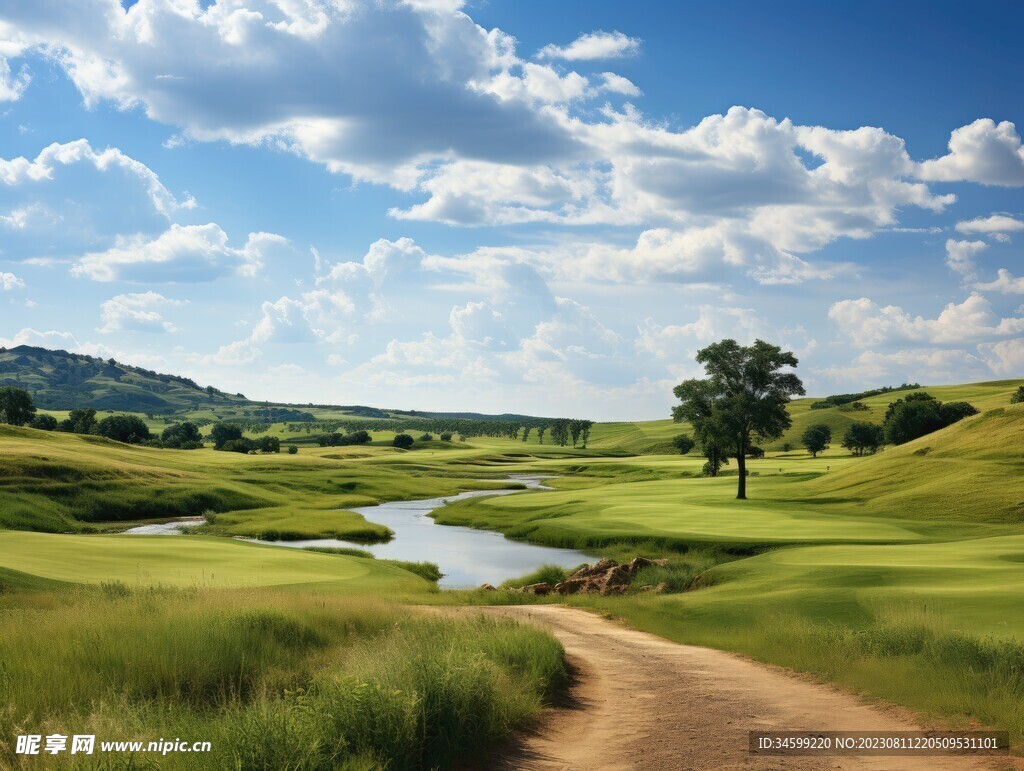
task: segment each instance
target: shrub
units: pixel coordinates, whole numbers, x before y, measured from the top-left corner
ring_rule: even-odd
[[[298,453],[298,447],[293,445],[292,445],[288,447],[288,454],[293,455]]]
[[[419,437],[419,441],[428,442],[426,441],[431,441],[433,440],[433,436],[429,433],[424,433]]]
[[[276,437],[266,436],[258,439],[255,443],[258,450],[264,453],[280,453],[280,440]]]
[[[167,426],[161,434],[160,443],[162,447],[173,449],[197,449],[202,448],[202,437],[198,427],[195,423],[188,421]]]
[[[226,440],[220,447],[215,447],[216,450],[243,453],[248,453],[256,450],[257,446],[255,442],[247,438],[242,438]]]
[[[405,450],[410,449],[413,445],[414,441],[412,436],[402,433],[404,434],[397,434],[394,438],[392,444],[394,447]]]
[[[52,415],[46,414],[38,414],[34,416],[29,424],[30,427],[38,430],[53,431],[57,429],[58,421]]]
[[[134,415],[110,415],[99,422],[95,431],[101,436],[124,443],[137,444],[149,439],[151,434],[147,425],[142,419]]]
[[[1013,404],[1020,403],[1024,403],[1024,385],[1019,386],[1015,393],[1011,396],[1010,403]]]
[[[681,434],[674,437],[671,441],[672,445],[677,449],[680,454],[684,455],[690,452],[695,445],[695,442],[689,435]]]
[[[452,440],[452,434],[449,432],[442,432],[439,437],[441,441],[448,442]]]
[[[978,410],[966,402],[952,402],[944,404],[926,392],[912,394],[889,405],[883,424],[886,442],[893,444],[902,444],[953,424],[964,418],[978,413]]]

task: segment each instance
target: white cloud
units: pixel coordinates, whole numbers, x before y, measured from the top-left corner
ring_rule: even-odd
[[[997,272],[998,278],[992,282],[972,284],[974,289],[985,291],[996,291],[1004,293],[1017,294],[1024,294],[1024,277],[1016,277],[1008,270],[1004,268],[1000,268]]]
[[[642,95],[641,90],[629,79],[612,72],[605,72],[600,74],[604,82],[599,89],[602,91],[620,94],[631,97],[638,97]]]
[[[979,120],[951,132],[948,155],[920,163],[918,173],[921,179],[939,181],[967,181],[996,186],[1024,186],[1024,148],[1014,123],[1007,121],[997,123],[988,118]]]
[[[989,376],[990,372],[980,357],[966,350],[954,349],[920,348],[886,353],[871,351],[863,352],[847,365],[839,364],[815,370],[819,374],[846,388],[859,384],[866,386],[910,382],[940,383],[945,382],[961,382],[972,379],[980,379]]]
[[[175,326],[170,322],[165,320],[158,309],[170,306],[180,306],[186,302],[169,299],[158,293],[151,291],[143,293],[120,294],[102,303],[100,309],[103,326],[97,331],[107,333],[122,331],[169,332],[177,331]]]
[[[39,331],[32,328],[23,328],[11,338],[0,338],[0,347],[9,348],[25,345],[35,347],[42,347],[56,349],[75,350],[78,345],[77,341],[71,333],[53,330]]]
[[[186,226],[175,225],[154,239],[138,236],[119,239],[117,244],[108,250],[84,255],[72,266],[72,274],[98,281],[173,282],[193,282],[208,281],[230,274],[249,276],[257,274],[266,258],[286,247],[288,241],[279,235],[267,233],[250,233],[244,246],[240,248],[229,247],[227,234],[215,222],[204,225]]]
[[[829,310],[829,318],[837,325],[840,335],[847,338],[854,346],[865,348],[890,342],[913,341],[931,344],[954,344],[1024,334],[1024,318],[997,318],[989,302],[980,294],[972,293],[962,304],[949,303],[935,319],[928,319],[921,316],[912,316],[900,307],[891,305],[883,307],[868,299],[844,300],[833,304]]]
[[[945,245],[947,256],[946,263],[949,268],[967,279],[974,279],[977,266],[974,258],[989,247],[984,241],[969,241],[948,239]]]
[[[59,169],[81,163],[88,164],[101,172],[117,169],[137,179],[142,183],[155,210],[167,217],[180,210],[193,209],[196,205],[194,199],[188,196],[179,201],[160,181],[156,173],[144,164],[126,155],[119,148],[94,149],[86,139],[64,143],[54,143],[46,147],[32,160],[22,156],[9,159],[0,158],[0,183],[10,186],[37,183],[52,180]]]
[[[1024,372],[1024,338],[1020,339],[1008,340],[978,346],[991,370],[998,375],[1008,377],[1020,377]]]
[[[0,286],[4,291],[8,291],[25,288],[25,284],[23,280],[14,274],[9,272],[0,272]]]
[[[1024,230],[1024,222],[1004,214],[993,214],[987,217],[980,217],[970,220],[958,222],[955,227],[958,232],[966,234],[972,234],[977,233],[989,235],[1017,232]]]
[[[561,47],[551,44],[544,47],[537,54],[538,58],[578,61],[619,58],[636,56],[640,50],[641,41],[617,31],[611,32],[598,31],[581,35],[569,44]]]
[[[31,79],[26,67],[22,67],[18,74],[14,74],[6,57],[0,55],[0,102],[18,101],[27,87]]]

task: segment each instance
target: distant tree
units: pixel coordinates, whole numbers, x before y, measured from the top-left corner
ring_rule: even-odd
[[[791,451],[792,449],[792,444],[789,442],[785,442],[783,445],[783,451],[787,453]]]
[[[706,347],[698,352],[696,360],[705,366],[707,378],[684,381],[674,389],[674,394],[682,402],[672,410],[675,421],[685,421],[694,427],[694,435],[704,448],[714,447],[723,455],[732,455],[738,460],[738,499],[746,499],[746,455],[754,436],[770,441],[779,437],[792,423],[786,407],[792,396],[805,394],[802,383],[795,373],[786,370],[796,366],[798,362],[794,355],[759,339],[752,346],[741,346],[735,340],[727,339]]]
[[[0,422],[12,425],[20,426],[30,422],[36,411],[31,395],[27,390],[12,386],[0,386]]]
[[[448,432],[442,432],[439,437],[441,441],[450,442],[452,439],[452,433]]]
[[[548,428],[548,424],[543,424],[537,427],[537,431],[539,444],[543,445],[543,441],[544,435]]]
[[[926,392],[917,392],[895,401],[889,405],[883,423],[883,428],[886,442],[892,444],[902,444],[950,425],[969,415],[977,414],[978,410],[968,403],[964,402],[943,403]]]
[[[216,450],[228,452],[247,453],[254,452],[257,448],[256,444],[253,440],[243,437],[230,439],[223,442],[219,447],[215,446]]]
[[[298,453],[298,447],[294,445],[292,445],[288,447],[288,454],[293,455]]]
[[[91,408],[84,409],[75,409],[70,411],[68,418],[62,421],[58,425],[57,430],[63,432],[81,434],[95,434],[97,429],[96,410]]]
[[[98,422],[96,432],[101,436],[121,442],[131,444],[138,444],[151,438],[151,433],[146,423],[139,416],[120,414],[107,416]]]
[[[163,447],[171,449],[199,449],[203,447],[202,438],[198,426],[194,423],[187,421],[167,426],[161,433],[160,442]]]
[[[432,441],[434,437],[429,433],[424,433],[419,437],[419,441]]]
[[[801,438],[802,444],[815,458],[818,453],[828,449],[832,436],[831,428],[825,424],[813,424],[804,431]]]
[[[259,451],[267,454],[280,452],[280,442],[279,438],[272,436],[264,436],[255,441],[256,447]]]
[[[728,465],[729,461],[727,455],[723,449],[714,443],[710,443],[702,446],[702,451],[707,460],[702,468],[702,475],[710,477],[717,477],[723,465]]]
[[[589,439],[590,433],[594,424],[592,420],[581,420],[581,430],[582,448],[586,449]]]
[[[1011,396],[1010,401],[1011,404],[1024,403],[1024,385],[1018,387],[1015,393]]]
[[[885,435],[882,426],[865,422],[855,422],[849,426],[842,439],[841,446],[849,450],[856,456],[876,453],[885,443]]]
[[[394,447],[405,450],[410,449],[413,445],[414,441],[412,436],[404,433],[400,433],[395,436],[392,443]]]
[[[214,444],[214,449],[219,450],[224,449],[225,443],[242,439],[242,430],[240,426],[218,422],[211,429],[211,438]]]
[[[759,446],[753,445],[748,448],[747,457],[751,459],[760,459],[764,458],[765,454],[765,450]]]
[[[568,444],[569,438],[569,425],[570,421],[566,419],[556,419],[550,424],[551,439],[556,445],[564,447]]]
[[[572,446],[576,447],[580,435],[582,431],[582,422],[577,419],[569,420],[568,429],[571,438]]]
[[[524,426],[523,428],[522,437],[521,441],[526,443],[530,434],[531,430],[531,426]]]
[[[35,429],[47,431],[53,431],[57,428],[58,422],[52,415],[40,413],[33,417],[29,424],[30,427]]]
[[[694,439],[689,436],[684,434],[681,434],[674,437],[671,443],[677,449],[679,453],[683,455],[687,454],[692,450],[696,443]]]

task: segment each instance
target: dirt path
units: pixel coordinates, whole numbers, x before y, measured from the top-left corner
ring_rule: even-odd
[[[899,713],[870,705],[849,694],[728,653],[700,647],[676,644],[626,627],[579,609],[551,605],[464,609],[508,616],[545,626],[558,637],[578,675],[569,706],[550,710],[536,729],[500,752],[489,767],[523,769],[727,769],[740,768],[945,769],[1014,768],[1016,763],[1005,757],[968,759],[951,757],[819,757],[813,758],[750,756],[747,750],[748,730],[913,730],[919,727]]]

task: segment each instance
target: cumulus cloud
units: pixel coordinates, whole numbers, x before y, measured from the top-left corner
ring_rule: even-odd
[[[597,31],[581,35],[566,46],[548,45],[542,48],[537,55],[540,59],[560,59],[570,61],[580,61],[619,58],[636,56],[640,51],[641,41],[618,31],[609,32]]]
[[[9,348],[23,345],[56,349],[75,350],[78,345],[76,338],[71,333],[54,330],[41,331],[31,328],[23,328],[11,338],[0,338],[0,347]]]
[[[101,320],[103,324],[98,331],[102,333],[109,333],[121,331],[172,332],[177,331],[173,324],[163,318],[159,309],[167,307],[185,305],[184,301],[173,300],[153,291],[142,293],[130,293],[118,295],[102,303],[100,307]]]
[[[240,248],[230,247],[227,233],[214,223],[192,226],[174,225],[154,239],[138,236],[120,238],[115,246],[107,250],[83,255],[72,267],[72,274],[98,281],[169,282],[186,283],[208,281],[227,275],[251,276],[257,274],[268,256],[287,247],[287,240],[278,235],[260,232],[250,233],[244,246]]]
[[[117,170],[141,182],[155,210],[168,217],[177,211],[191,209],[197,204],[189,195],[180,200],[163,185],[157,174],[144,164],[130,157],[117,148],[95,149],[85,138],[65,143],[54,143],[46,147],[33,160],[22,156],[9,159],[0,158],[0,182],[10,187],[53,180],[60,169],[78,164],[87,164],[101,172]]]
[[[990,369],[997,375],[1009,377],[1020,377],[1024,370],[1024,338],[980,345],[979,349]]]
[[[828,316],[837,325],[839,333],[857,347],[865,348],[891,342],[912,341],[930,344],[954,344],[1024,334],[1024,317],[998,318],[987,299],[977,293],[973,293],[961,303],[948,303],[936,318],[929,319],[919,315],[913,316],[900,307],[892,305],[882,307],[868,298],[838,301],[830,307]]]
[[[1002,268],[997,271],[997,279],[990,282],[981,282],[973,284],[973,288],[982,291],[995,291],[1012,294],[1024,294],[1024,277],[1015,277],[1008,269]]]
[[[921,179],[947,182],[966,181],[997,186],[1024,186],[1024,151],[1020,136],[1012,122],[1004,121],[997,124],[992,119],[984,118],[953,131],[948,144],[949,153],[939,158],[923,162],[919,165],[918,174]]]
[[[25,288],[25,284],[23,280],[14,274],[9,272],[0,272],[0,288],[5,291],[9,291],[17,289],[21,289]]]
[[[975,257],[989,247],[984,241],[971,241],[948,239],[945,245],[947,255],[946,263],[949,268],[967,279],[975,278],[976,267]]]

